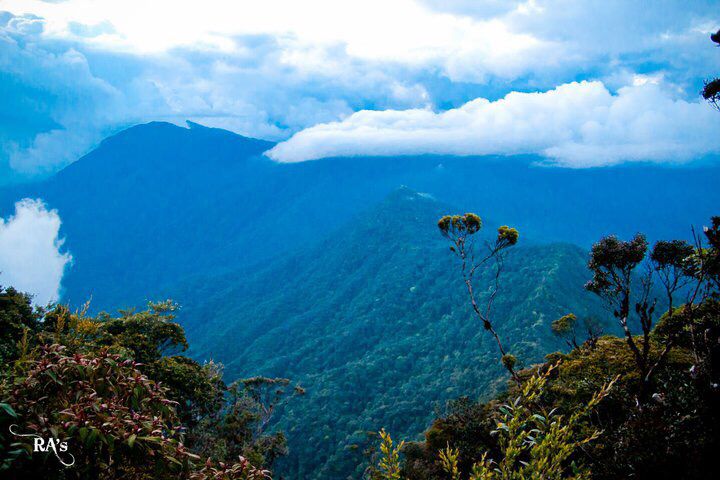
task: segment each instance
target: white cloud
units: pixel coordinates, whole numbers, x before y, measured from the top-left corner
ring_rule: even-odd
[[[691,5],[680,0],[664,0],[648,9],[644,3],[619,0],[536,0],[518,1],[480,0],[374,0],[352,1],[322,0],[266,0],[260,1],[216,0],[125,0],[71,0],[55,3],[32,0],[3,0],[3,9],[17,15],[26,14],[38,15],[46,20],[44,35],[49,38],[78,41],[95,48],[138,54],[166,52],[178,47],[236,55],[248,55],[238,37],[265,35],[276,38],[290,58],[307,56],[308,50],[341,48],[348,57],[373,62],[394,62],[420,68],[438,69],[454,81],[485,82],[494,76],[511,80],[523,75],[582,69],[599,61],[619,60],[618,56],[642,53],[646,59],[660,51],[670,52],[680,45],[708,41],[702,25],[716,25],[720,19],[712,0],[696,1]],[[688,64],[674,53],[661,58]]]
[[[61,282],[65,268],[71,262],[72,256],[66,252],[61,252],[63,240],[58,238],[61,221],[57,211],[47,209],[41,200],[24,199],[15,204],[15,213],[6,219],[0,218],[0,283],[5,286],[12,286],[21,291],[33,294],[35,304],[44,305],[59,298]]]
[[[236,37],[252,35],[270,35],[282,42],[289,58],[306,55],[309,48],[330,49],[340,45],[347,56],[367,61],[396,62],[407,65],[440,67],[448,76],[462,80],[479,80],[490,74],[506,77],[527,73],[531,68],[560,62],[565,57],[559,45],[537,38],[531,33],[513,31],[507,23],[496,18],[478,19],[465,15],[435,11],[413,0],[369,0],[348,2],[333,0],[265,0],[261,2],[244,2],[233,0],[209,0],[204,2],[167,0],[127,0],[123,2],[95,0],[71,0],[55,4],[40,1],[5,0],[4,8],[16,15],[27,14],[39,15],[46,20],[44,35],[50,38],[75,40],[98,48],[136,53],[158,53],[181,47],[224,52],[228,54],[244,54],[242,47],[235,41]],[[88,36],[77,31],[98,30],[106,33]]]
[[[552,90],[538,93],[513,92],[496,101],[478,98],[458,108],[436,113],[428,109],[360,111],[341,121],[317,125],[299,132],[267,153],[273,159],[283,162],[293,162],[340,156],[437,154],[460,155],[487,155],[540,154],[555,164],[572,167],[585,167],[616,164],[627,161],[686,162],[705,155],[720,154],[720,116],[704,103],[675,99],[656,82],[644,81],[622,88],[614,95],[599,81],[564,84]]]
[[[55,129],[37,134],[32,141],[31,145],[25,148],[19,148],[16,144],[12,144],[7,147],[9,166],[17,171],[31,175],[41,175],[71,163],[79,158],[102,139],[100,132],[90,126],[82,125],[73,125],[74,128],[66,129]]]

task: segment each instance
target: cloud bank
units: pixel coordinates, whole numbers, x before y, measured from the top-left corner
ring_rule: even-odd
[[[718,57],[707,36],[720,25],[717,0],[659,0],[649,9],[645,3],[620,0],[362,0],[269,0],[261,2],[239,2],[235,0],[129,0],[122,2],[110,0],[1,0],[0,5],[0,141],[0,184],[52,174],[88,151],[103,138],[133,124],[156,120],[183,124],[187,120],[269,140],[284,140],[303,129],[349,117],[353,112],[409,109],[456,110],[476,98],[496,100],[514,91],[545,91],[573,81],[601,81],[614,96],[637,75],[661,76],[677,96],[692,103]]]
[[[550,163],[571,167],[586,167],[610,165],[630,161],[644,161],[681,163],[708,155],[720,154],[720,116],[704,103],[676,99],[653,78],[636,77],[633,85],[621,88],[614,95],[599,81],[567,83],[549,91],[537,93],[512,92],[494,102],[480,97],[454,109],[438,112],[427,109],[372,111],[359,111],[341,121],[321,124],[301,131],[267,152],[268,157],[280,162],[295,162],[330,157],[357,156],[436,154],[459,155],[497,155],[537,154],[547,158]]]
[[[72,260],[71,254],[61,251],[64,240],[58,238],[61,221],[57,211],[47,209],[41,200],[24,199],[15,204],[15,213],[6,219],[0,218],[0,284],[14,287],[19,290],[34,295],[34,304],[44,305],[59,298],[61,282],[65,268]]]

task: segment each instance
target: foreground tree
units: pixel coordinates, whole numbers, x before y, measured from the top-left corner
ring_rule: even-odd
[[[516,229],[505,226],[501,226],[498,230],[494,242],[484,242],[484,250],[478,257],[475,244],[476,234],[482,230],[482,220],[476,214],[467,213],[463,215],[444,216],[438,222],[438,227],[442,235],[451,242],[450,249],[460,261],[460,270],[473,312],[482,324],[484,329],[490,333],[496,342],[501,358],[501,362],[515,381],[519,383],[519,378],[515,370],[516,357],[509,353],[500,338],[493,324],[492,313],[493,304],[499,289],[500,279],[503,270],[505,257],[508,249],[516,244],[520,236]],[[494,284],[490,289],[482,307],[475,289],[474,281],[477,270],[489,264],[494,268]]]
[[[24,336],[36,331],[39,327],[42,316],[42,310],[33,307],[31,296],[17,291],[13,287],[5,288],[0,286],[0,363],[7,363],[16,359],[19,354],[18,344]]]
[[[682,478],[705,479],[715,467],[714,454],[720,446],[720,273],[720,217],[714,217],[700,235],[693,232],[693,243],[680,240],[658,241],[651,249],[641,234],[628,241],[606,236],[594,245],[588,263],[593,276],[587,288],[605,300],[623,333],[622,337],[603,336],[595,329],[581,345],[581,320],[571,313],[553,321],[552,330],[571,347],[571,352],[548,354],[546,363],[536,369],[515,372],[519,380],[497,399],[483,404],[463,398],[450,403],[447,414],[435,420],[425,434],[425,442],[410,442],[402,449],[401,478],[416,480],[505,478],[586,478],[590,469],[594,478]],[[523,395],[534,372],[553,372],[543,379],[542,393],[524,409],[517,409],[515,404]],[[575,449],[564,457],[565,446],[550,449],[559,461],[526,450],[543,438],[565,439]],[[460,234],[452,236],[453,252],[468,245],[467,235],[476,234],[478,221],[459,218]],[[573,435],[548,434],[543,422],[563,414],[561,425],[571,420]],[[602,392],[603,402],[591,413],[573,417],[579,406],[594,404],[596,392]],[[602,429],[604,442],[583,442]],[[472,265],[471,256],[460,252],[459,257]],[[498,422],[506,427],[488,433]],[[565,470],[545,469],[558,464]],[[498,416],[498,404],[506,405]],[[613,390],[604,392],[610,382]],[[516,427],[527,424],[528,430]]]
[[[642,404],[648,400],[653,376],[673,346],[674,338],[666,337],[658,352],[654,352],[651,334],[655,321],[661,316],[657,311],[658,299],[655,294],[659,278],[667,304],[664,316],[671,317],[676,314],[675,305],[676,296],[692,283],[694,284],[684,302],[684,308],[692,309],[696,302],[702,302],[707,295],[706,255],[700,237],[696,236],[697,247],[693,247],[684,241],[657,242],[647,257],[648,245],[644,236],[639,234],[629,241],[623,241],[614,236],[605,237],[593,245],[588,266],[594,277],[586,284],[586,289],[596,294],[606,302],[623,331],[628,346],[632,352],[640,379],[638,403]],[[641,330],[641,336],[635,336],[631,329],[631,320],[636,320]]]

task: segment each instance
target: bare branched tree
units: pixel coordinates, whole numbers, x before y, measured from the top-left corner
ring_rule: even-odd
[[[500,227],[494,242],[484,242],[484,250],[476,257],[475,235],[482,229],[482,221],[478,215],[471,213],[467,213],[463,215],[444,216],[438,222],[438,226],[442,235],[451,242],[450,250],[455,254],[460,261],[460,269],[472,309],[477,318],[482,322],[483,328],[493,336],[501,356],[501,362],[517,383],[521,382],[515,370],[516,357],[509,353],[503,344],[492,322],[492,308],[498,292],[507,250],[518,242],[519,234],[516,229],[505,226]],[[494,269],[493,284],[485,300],[485,304],[481,306],[474,286],[475,274],[479,268],[487,266],[491,264]]]

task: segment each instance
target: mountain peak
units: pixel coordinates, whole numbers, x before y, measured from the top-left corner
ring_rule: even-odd
[[[449,211],[449,207],[438,201],[428,194],[415,191],[403,185],[397,188],[390,193],[380,202],[369,208],[364,214],[360,214],[352,223],[354,227],[351,235],[371,241],[378,240],[381,244],[391,239],[419,243],[435,239],[436,229],[435,224],[441,216]]]
[[[188,120],[186,128],[172,123],[155,121],[136,125],[121,131],[103,140],[98,147],[62,171],[59,175],[66,175],[70,173],[91,172],[105,178],[110,178],[119,173],[126,174],[142,171],[149,175],[170,169],[176,171],[184,170],[193,171],[199,168],[210,168],[214,170],[244,163],[246,159],[258,157],[275,144],[263,140],[242,136],[226,130],[204,126]]]
[[[140,141],[150,139],[157,143],[161,143],[166,139],[172,140],[176,139],[217,140],[226,140],[253,145],[262,150],[272,148],[275,143],[255,138],[240,135],[225,129],[210,127],[186,119],[186,127],[163,121],[153,121],[132,126],[105,139],[101,145],[108,143]]]
[[[383,203],[413,202],[425,202],[429,205],[430,203],[439,205],[439,202],[430,194],[416,191],[405,185],[400,185],[400,186],[387,195]]]

